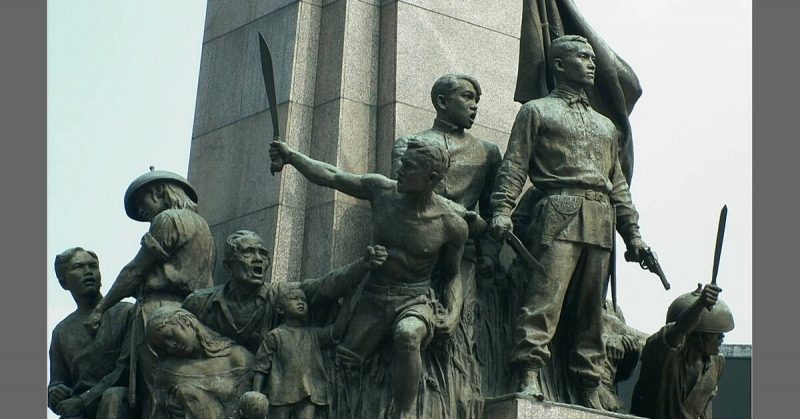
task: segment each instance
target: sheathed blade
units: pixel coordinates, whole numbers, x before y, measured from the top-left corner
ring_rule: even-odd
[[[711,283],[716,285],[716,280],[718,272],[721,253],[722,246],[723,242],[726,223],[727,213],[727,207],[728,206],[724,205],[721,211],[718,225],[718,229],[717,233],[713,267],[712,274],[712,279]]]
[[[262,73],[263,77],[272,120],[273,130],[273,138],[276,139],[280,137],[280,134],[278,122],[277,105],[273,69],[273,63],[270,51],[262,34],[259,31],[259,40],[261,61]]]

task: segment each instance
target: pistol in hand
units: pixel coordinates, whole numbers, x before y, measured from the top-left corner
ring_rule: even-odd
[[[643,256],[639,263],[640,267],[653,273],[658,276],[665,290],[669,290],[671,286],[667,280],[666,276],[658,261],[656,254],[648,247],[643,250]],[[633,261],[635,260],[633,256],[630,252],[626,251],[625,256],[626,261]]]

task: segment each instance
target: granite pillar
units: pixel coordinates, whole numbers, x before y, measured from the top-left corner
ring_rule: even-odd
[[[294,148],[349,171],[389,173],[390,151],[394,138],[429,128],[435,115],[428,92],[436,78],[451,71],[475,75],[484,90],[473,134],[496,143],[504,150],[518,105],[513,101],[522,3],[516,0],[486,2],[479,0],[442,1],[428,0],[208,0],[188,177],[199,193],[201,214],[209,221],[217,246],[216,282],[225,280],[221,261],[225,236],[238,229],[252,229],[273,245],[272,278],[276,281],[316,276],[358,257],[372,234],[369,204],[309,183],[291,168],[271,177],[267,150],[272,128],[261,72],[256,33],[262,32],[273,54],[279,121],[282,137]]]

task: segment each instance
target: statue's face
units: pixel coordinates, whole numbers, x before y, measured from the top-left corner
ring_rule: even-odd
[[[63,281],[65,289],[77,295],[90,295],[98,293],[101,285],[101,278],[98,260],[86,251],[77,251],[70,260],[67,267]]]
[[[283,313],[287,318],[296,319],[305,319],[307,315],[307,306],[306,297],[303,291],[299,289],[295,289],[288,292],[281,304]]]
[[[259,285],[264,283],[265,274],[270,264],[269,254],[262,240],[252,237],[245,237],[238,240],[236,246],[237,249],[232,259],[228,261],[228,264],[233,280],[244,284],[255,285]]]
[[[563,57],[555,59],[561,63],[562,81],[582,87],[591,87],[594,83],[596,66],[595,63],[595,55],[591,46],[584,43],[574,43],[578,46],[576,50],[568,53]],[[558,72],[559,64],[556,64]]]
[[[151,221],[157,214],[169,208],[162,194],[159,194],[156,188],[152,185],[140,188],[135,197],[135,201],[137,205],[140,216],[147,221]]]
[[[444,108],[440,110],[446,120],[460,128],[468,129],[472,127],[476,118],[478,97],[475,89],[471,82],[461,79],[457,81],[459,85],[457,89],[444,97]]]
[[[401,158],[401,166],[397,173],[397,188],[399,192],[420,192],[430,187],[431,182],[433,181],[434,175],[428,168],[423,160],[425,157],[412,150],[406,152]]]
[[[715,333],[697,332],[700,334],[701,348],[704,355],[710,356],[719,354],[720,348],[722,343],[724,339],[724,333]]]
[[[178,322],[170,322],[160,329],[153,337],[153,343],[156,348],[168,354],[180,357],[188,356],[196,352],[199,347],[199,342],[193,328]]]

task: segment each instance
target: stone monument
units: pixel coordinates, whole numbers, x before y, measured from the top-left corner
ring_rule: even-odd
[[[675,418],[681,412],[707,418],[725,360],[719,354],[722,334],[733,327],[732,314],[717,297],[716,277],[726,209],[721,216],[712,284],[676,300],[668,310],[667,325],[645,343],[644,334],[627,326],[615,299],[615,241],[618,232],[627,247],[625,258],[655,273],[669,286],[654,254],[642,240],[629,188],[633,173],[633,144],[628,116],[642,91],[632,70],[587,24],[572,0],[435,1],[431,0],[208,0],[188,181],[176,173],[152,169],[132,182],[124,198],[128,217],[151,224],[138,253],[121,271],[106,297],[100,296],[96,254],[73,247],[55,259],[60,284],[72,294],[79,308],[54,331],[47,405],[64,418],[87,417],[302,419],[443,419],[627,418],[615,385],[632,374],[642,353],[643,365],[631,411],[650,416]],[[101,350],[108,358],[103,368],[91,368],[84,357]],[[130,295],[137,299],[135,306],[118,301]]]

